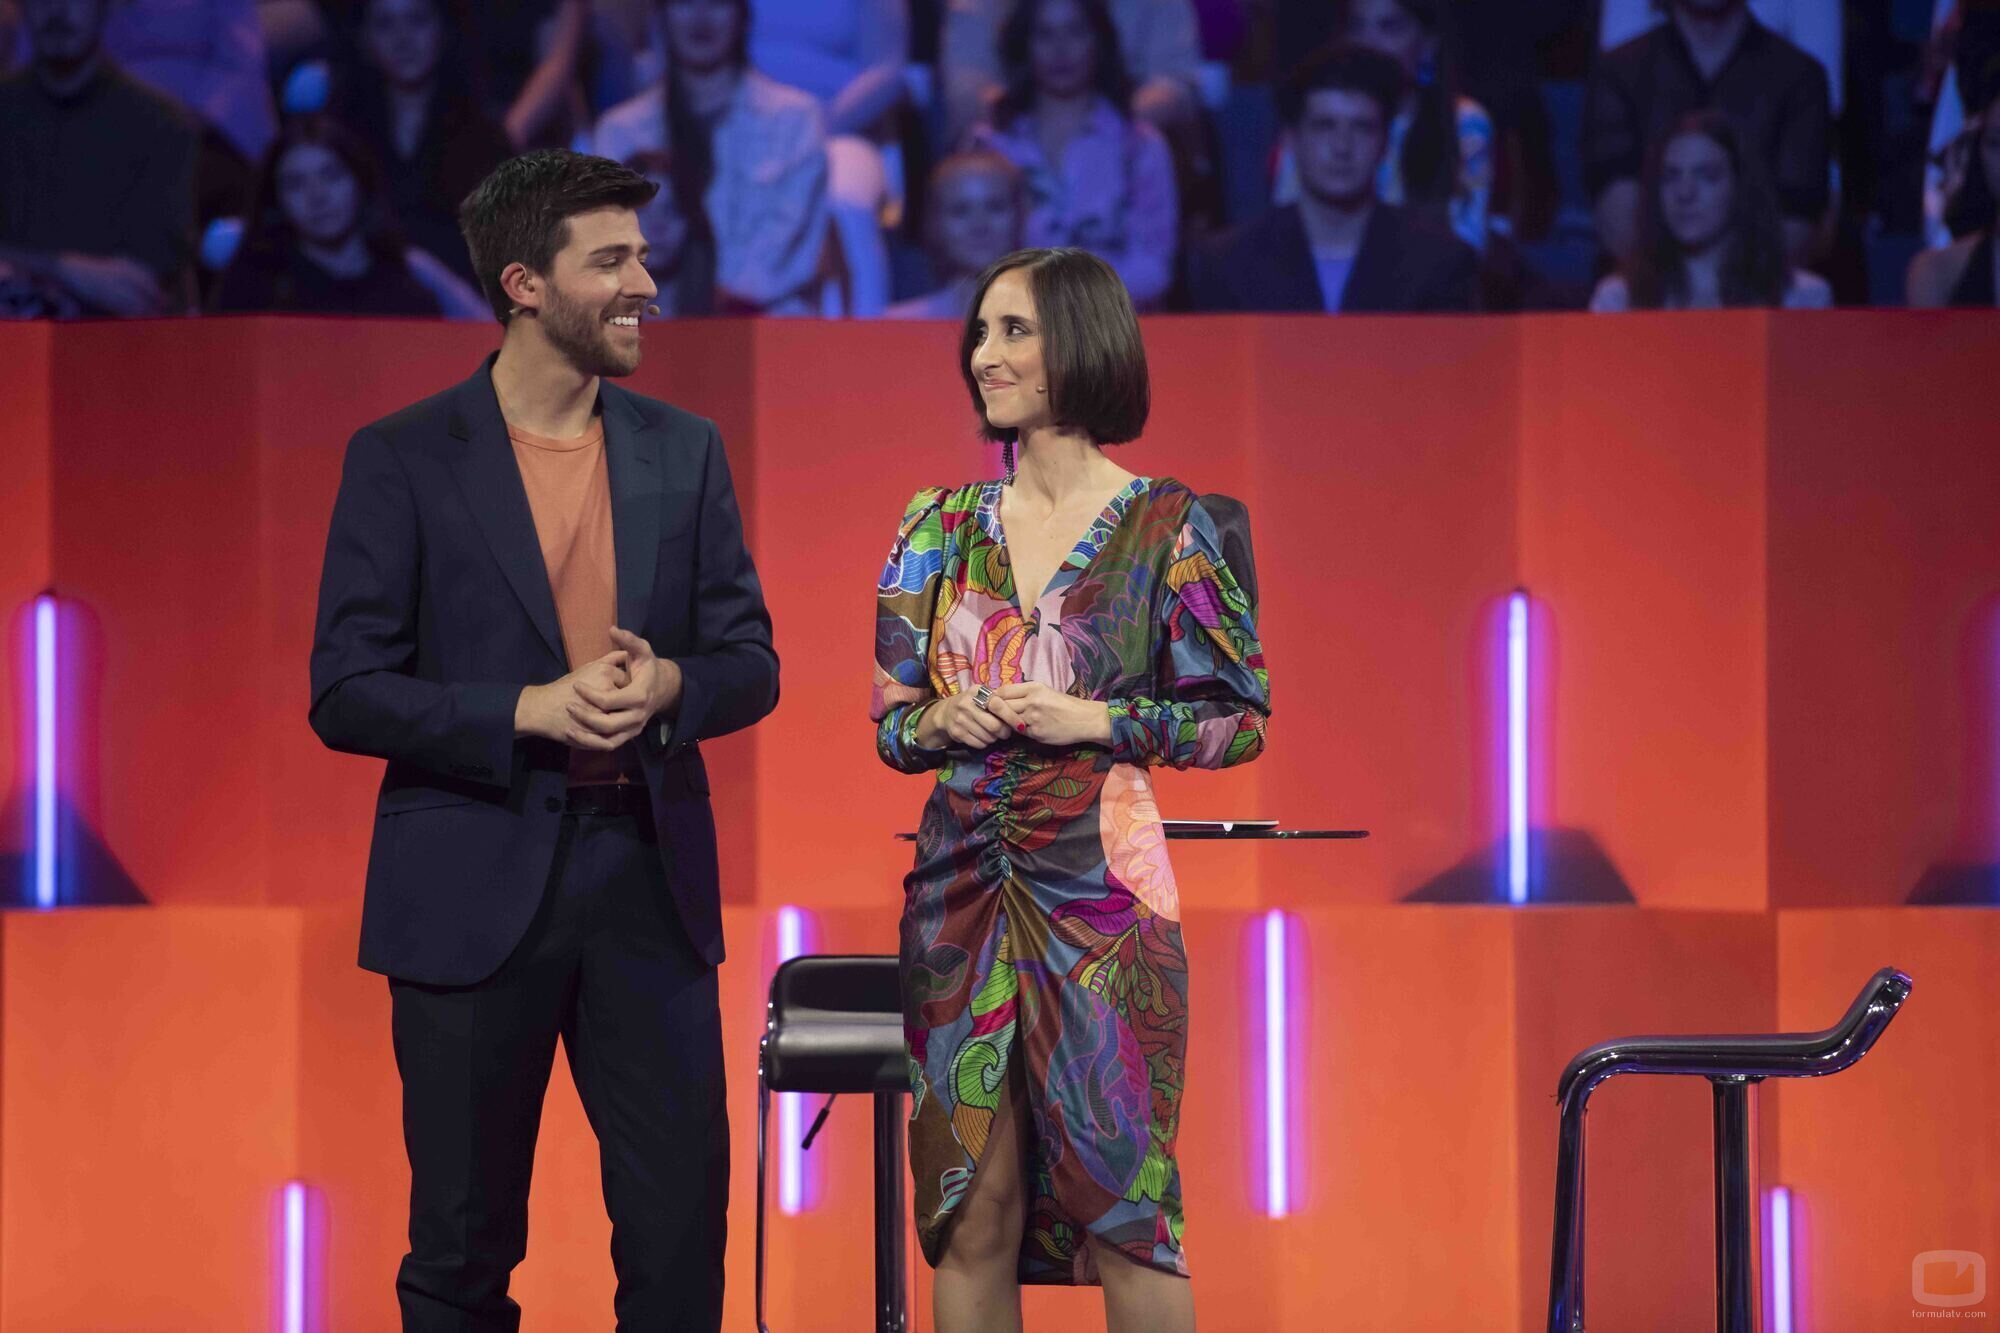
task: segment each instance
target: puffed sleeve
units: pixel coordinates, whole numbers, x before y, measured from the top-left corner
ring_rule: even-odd
[[[929,646],[943,580],[945,535],[942,507],[947,492],[939,487],[920,490],[909,502],[879,580],[870,715],[877,725],[876,748],[883,762],[901,771],[915,773],[939,767],[947,760],[945,750],[926,750],[916,744],[916,731],[926,709],[938,700],[929,669]]]
[[[1224,539],[1213,518],[1198,500],[1192,503],[1179,533],[1160,600],[1154,695],[1118,697],[1110,705],[1114,760],[1146,766],[1222,768],[1252,760],[1262,751],[1270,708],[1268,674],[1255,626],[1255,608],[1224,557]],[[1249,550],[1247,517],[1236,537],[1246,555]]]

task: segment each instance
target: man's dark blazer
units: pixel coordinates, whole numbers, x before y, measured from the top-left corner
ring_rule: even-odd
[[[493,973],[523,937],[543,895],[563,814],[568,747],[513,735],[519,692],[568,672],[555,603],[532,515],[490,377],[491,357],[466,382],[362,429],[350,441],[328,538],[311,663],[311,725],[329,748],[388,760],[377,803],[362,920],[360,965],[398,978],[437,985],[471,984]],[[652,720],[637,743],[672,898],[695,948],[712,964],[723,959],[716,844],[706,771],[696,742],[750,725],[776,706],[779,667],[721,441],[711,422],[603,381],[599,391],[613,515],[617,620],[680,665],[685,687],[675,715]]]
[[[1449,230],[1405,209],[1378,204],[1369,217],[1343,293],[1340,313],[1467,311],[1477,308],[1478,255]],[[1324,308],[1317,270],[1298,205],[1268,211],[1220,237],[1209,246],[1191,251],[1188,261],[1188,291],[1191,308],[1201,311],[1323,312]]]

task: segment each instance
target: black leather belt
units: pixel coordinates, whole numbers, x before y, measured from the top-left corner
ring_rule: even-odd
[[[611,784],[597,784],[568,787],[563,809],[567,815],[632,815],[650,811],[650,802],[646,786],[642,782]]]

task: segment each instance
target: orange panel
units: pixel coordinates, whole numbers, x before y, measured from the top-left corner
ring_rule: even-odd
[[[245,398],[254,450],[242,462],[254,508],[256,630],[236,641],[223,617],[201,616],[188,627],[234,652],[252,642],[269,670],[219,672],[202,687],[220,704],[254,711],[264,838],[240,840],[257,856],[257,882],[273,903],[358,903],[381,762],[334,754],[324,749],[305,721],[310,698],[305,666],[311,645],[321,561],[346,443],[359,427],[443,389],[470,374],[494,340],[490,328],[400,321],[372,322],[363,341],[347,321],[263,318],[229,321],[253,370],[221,356],[198,372],[207,378],[200,401]],[[182,782],[200,783],[200,749],[183,745],[177,756]],[[205,880],[170,892],[212,897],[217,888]],[[173,482],[184,489],[202,480],[201,468]]]
[[[388,986],[384,978],[355,967],[360,914],[358,884],[349,904],[298,911],[274,910],[272,916],[295,917],[299,923],[299,1018],[296,1036],[298,1123],[296,1174],[319,1190],[326,1204],[324,1299],[328,1330],[343,1333],[391,1333],[400,1326],[393,1287],[397,1266],[405,1250],[409,1177],[401,1134],[400,1087],[392,1048]]]
[[[1275,1261],[1255,1273],[1264,1294],[1243,1289],[1241,1299],[1267,1301],[1282,1314],[1271,1326],[1289,1329],[1380,1328],[1446,1332],[1505,1329],[1518,1292],[1516,1144],[1513,977],[1506,915],[1480,908],[1382,907],[1306,911],[1309,1071],[1305,1077],[1309,1132],[1303,1207],[1297,1217],[1260,1225],[1275,1243]],[[1242,1137],[1262,1098],[1222,1114],[1221,1133]],[[1260,1321],[1220,1326],[1257,1329]]]
[[[1268,752],[1255,766],[1270,803],[1258,812],[1296,826],[1358,826],[1375,830],[1373,840],[1334,849],[1273,846],[1259,854],[1262,903],[1380,903],[1404,896],[1487,841],[1496,812],[1486,785],[1491,738],[1482,722],[1474,667],[1485,606],[1514,582],[1513,492],[1519,399],[1515,373],[1517,326],[1513,321],[1272,318],[1245,322],[1252,343],[1253,409],[1241,428],[1255,446],[1258,550],[1275,708]]]
[[[1551,614],[1555,641],[1545,657],[1555,696],[1553,763],[1553,823],[1593,833],[1641,901],[1653,907],[1760,908],[1766,904],[1764,511],[1765,323],[1760,313],[1727,313],[1692,321],[1673,316],[1541,317],[1522,322],[1521,581]]]
[[[30,845],[33,814],[28,785],[32,768],[33,679],[20,669],[33,632],[25,610],[51,580],[50,411],[50,362],[53,326],[43,323],[0,323],[0,399],[7,407],[0,419],[0,532],[0,692],[0,803],[0,858],[19,853]],[[11,898],[15,886],[9,883],[3,893]]]
[[[929,780],[895,773],[876,761],[867,713],[875,585],[905,504],[920,486],[954,484],[990,473],[955,366],[954,336],[935,324],[827,325],[769,320],[756,327],[756,434],[759,454],[757,555],[783,666],[779,708],[752,733],[759,762],[756,797],[760,901],[852,908],[897,903],[911,848],[891,840],[896,831],[914,829]]]
[[[1523,1331],[1545,1326],[1559,1117],[1554,1096],[1561,1073],[1574,1054],[1603,1040],[1646,1033],[1770,1032],[1775,1014],[1772,920],[1768,914],[1671,912],[1608,907],[1530,909],[1508,915],[1514,941],[1516,1106],[1518,1119],[1520,1306]],[[1606,1084],[1593,1096],[1588,1123],[1586,1309],[1593,1332],[1709,1328],[1714,1308],[1712,1097],[1703,1079],[1625,1077]]]
[[[1780,1024],[1790,1030],[1812,1030],[1833,1024],[1878,967],[1896,965],[1911,975],[1916,988],[1876,1048],[1856,1067],[1830,1079],[1784,1083],[1775,1090],[1780,1134],[1776,1183],[1792,1187],[1799,1215],[1795,1287],[1799,1329],[1887,1329],[1904,1327],[1919,1307],[1912,1294],[1914,1256],[1929,1250],[1971,1250],[1989,1263],[1989,1297],[1966,1318],[1999,1312],[2000,1254],[2000,1064],[2000,917],[1982,910],[1906,909],[1789,911],[1776,914]]]
[[[1771,835],[1774,902],[1786,906],[1856,906],[1901,904],[1934,862],[2000,864],[2000,720],[2000,478],[1992,407],[2000,365],[1991,323],[1974,312],[1885,312],[1870,317],[1775,318],[1771,344]]]
[[[273,1216],[276,1193],[291,1174],[298,1113],[299,930],[296,916],[251,909],[102,908],[4,917],[3,1104],[0,1108],[0,1269],[0,1326],[44,1333],[98,1333],[107,1328],[172,1331],[268,1329],[276,1306]]]
[[[1253,1187],[1257,1165],[1243,1122],[1264,1101],[1250,1058],[1261,1001],[1253,995],[1244,935],[1253,917],[1241,911],[1191,910],[1184,921],[1184,944],[1188,957],[1188,1065],[1177,1154],[1182,1179],[1186,1248],[1198,1321],[1209,1327],[1276,1327],[1282,1315],[1278,1292],[1285,1257],[1278,1245],[1287,1224],[1265,1218]],[[1091,1291],[1035,1293],[1049,1314],[1041,1327],[1103,1329],[1101,1292]]]
[[[82,602],[100,629],[102,684],[83,705],[83,727],[118,742],[78,776],[96,779],[101,796],[99,834],[130,875],[155,900],[258,901],[263,880],[258,831],[264,824],[259,731],[249,683],[276,670],[256,652],[260,617],[255,440],[255,330],[245,323],[176,321],[167,337],[158,324],[105,322],[62,330],[55,349],[53,398],[56,574],[66,594]]]

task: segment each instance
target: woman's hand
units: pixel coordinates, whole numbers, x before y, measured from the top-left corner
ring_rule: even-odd
[[[970,690],[945,697],[925,710],[917,728],[916,743],[924,749],[939,750],[954,746],[975,750],[985,749],[1015,732],[1018,719],[1013,710],[1003,703],[997,690],[989,698],[989,709],[979,708]]]
[[[1003,709],[1019,734],[1048,745],[1063,746],[1082,744],[1111,745],[1112,737],[1109,710],[1103,702],[1073,697],[1037,681],[1003,686],[992,694],[991,705],[997,711]]]

